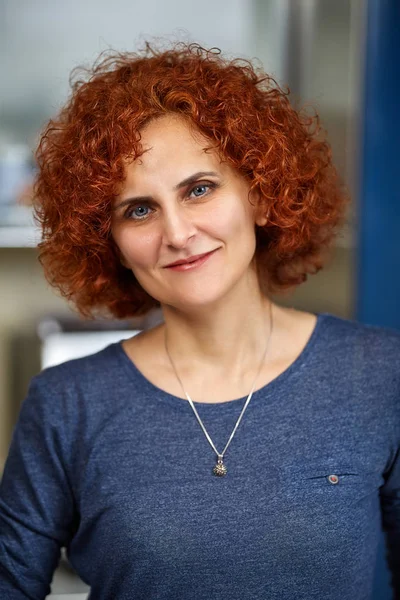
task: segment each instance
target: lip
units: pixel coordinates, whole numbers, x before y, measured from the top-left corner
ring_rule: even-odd
[[[170,264],[165,267],[166,268],[173,270],[183,271],[195,268],[205,263],[211,255],[215,253],[218,249],[218,248],[209,252],[197,255],[192,256],[187,259],[183,259]]]

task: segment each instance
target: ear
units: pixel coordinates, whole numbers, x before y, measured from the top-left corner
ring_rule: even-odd
[[[264,226],[267,224],[268,220],[267,216],[263,214],[260,214],[256,219],[256,224],[259,226]]]
[[[266,209],[265,206],[259,205],[256,210],[255,223],[259,226],[264,226],[267,224],[268,220],[269,213],[269,209]]]
[[[254,206],[254,214],[255,224],[259,226],[264,226],[267,224],[268,220],[269,209],[266,209],[266,205],[261,202],[261,193],[259,189],[255,188],[252,193],[255,201]]]

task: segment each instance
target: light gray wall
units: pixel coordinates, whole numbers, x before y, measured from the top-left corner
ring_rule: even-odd
[[[64,101],[68,93],[68,77],[72,68],[83,63],[91,63],[101,51],[111,47],[120,50],[134,50],[150,36],[168,37],[171,41],[183,39],[198,42],[207,46],[219,46],[223,51],[241,54],[252,54],[253,48],[252,24],[253,20],[252,3],[245,0],[237,0],[189,2],[185,0],[148,0],[141,2],[134,0],[86,0],[82,2],[78,0],[3,0],[0,6],[0,54],[3,58],[0,115],[1,129],[7,128],[12,134],[24,137],[28,130],[30,137],[34,135],[38,125]]]

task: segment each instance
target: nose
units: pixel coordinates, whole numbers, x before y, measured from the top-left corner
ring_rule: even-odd
[[[184,248],[187,244],[190,238],[194,236],[196,232],[196,228],[190,216],[186,214],[183,207],[180,206],[172,208],[167,212],[164,213],[163,224],[163,240],[165,245],[171,246],[177,248]]]

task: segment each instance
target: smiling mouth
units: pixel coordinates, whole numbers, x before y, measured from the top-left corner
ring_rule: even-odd
[[[165,266],[168,268],[182,265],[186,264],[190,264],[199,260],[206,256],[207,256],[214,252],[216,250],[213,250],[208,252],[196,255],[194,255],[191,257],[187,259],[183,259],[175,262]]]
[[[188,270],[195,267],[199,266],[206,262],[208,258],[218,250],[218,248],[212,251],[202,254],[198,255],[184,261],[178,261],[167,266],[164,268],[181,271]]]

